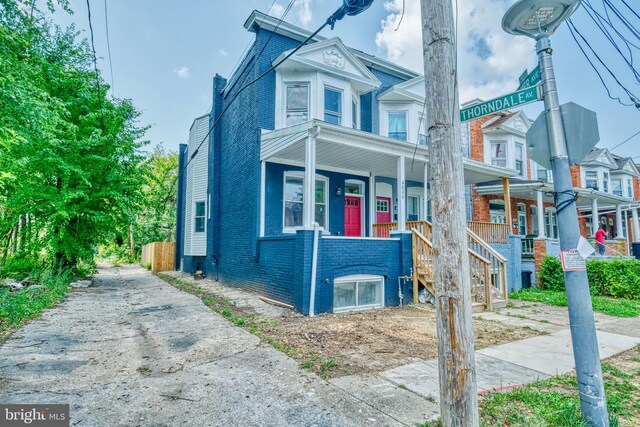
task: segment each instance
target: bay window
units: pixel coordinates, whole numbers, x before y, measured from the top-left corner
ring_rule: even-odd
[[[603,175],[603,191],[607,193],[609,192],[609,174],[608,172],[604,172]]]
[[[515,144],[515,169],[517,170],[519,175],[523,177],[525,176],[524,161],[524,154],[523,145],[519,144]]]
[[[325,86],[324,91],[324,121],[335,124],[341,124],[342,114],[342,91],[332,88]]]
[[[388,112],[388,136],[391,138],[400,140],[407,141],[407,111],[402,111],[400,112]]]
[[[585,174],[585,183],[586,188],[591,188],[589,189],[597,190],[599,189],[598,182],[598,176],[597,171],[586,171]]]
[[[506,167],[506,141],[497,141],[495,142],[491,142],[491,165],[501,167]]]
[[[428,144],[428,137],[426,127],[426,118],[424,115],[420,115],[419,118],[419,124],[420,122],[419,131],[419,145],[427,146]]]
[[[620,179],[613,179],[612,182],[612,191],[614,195],[619,196],[623,196],[622,184],[622,180]]]

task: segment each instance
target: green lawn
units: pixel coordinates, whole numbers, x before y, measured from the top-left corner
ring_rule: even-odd
[[[597,296],[592,296],[593,310],[618,317],[634,317],[640,315],[640,301],[627,299]],[[511,293],[509,298],[519,300],[542,303],[557,306],[567,306],[567,301],[565,292],[543,290],[538,288],[532,288],[530,289],[524,289],[518,292]]]
[[[69,275],[65,274],[59,275],[54,275],[48,272],[44,272],[32,276],[33,280],[43,285],[38,289],[31,289],[27,288],[16,292],[10,292],[8,288],[0,287],[0,342],[9,330],[19,327],[31,319],[40,315],[42,311],[62,300],[68,291]]]

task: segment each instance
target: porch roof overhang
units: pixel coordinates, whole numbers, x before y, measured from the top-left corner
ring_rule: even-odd
[[[636,207],[640,206],[638,202],[622,197],[590,189],[580,188],[574,188],[578,195],[577,206],[579,210],[591,210],[593,199],[598,200],[598,205],[600,209],[613,208],[617,205]],[[543,193],[545,202],[554,202],[553,196],[554,188],[552,183],[537,181],[531,181],[520,183],[513,181],[509,185],[511,197],[536,201],[536,192],[539,191]],[[503,195],[503,189],[502,184],[487,183],[486,185],[480,185],[476,187],[477,193],[481,195]]]
[[[304,166],[306,140],[310,134],[315,133],[316,141],[316,169],[337,169],[364,176],[381,176],[393,178],[397,176],[397,160],[401,157],[405,158],[406,179],[419,182],[424,181],[424,165],[429,163],[429,151],[427,147],[400,141],[372,133],[332,124],[317,120],[312,120],[297,125],[273,131],[263,131],[261,137],[261,161],[269,161]],[[517,171],[493,166],[464,158],[464,172],[465,184],[470,184],[494,180],[504,177],[517,176]]]

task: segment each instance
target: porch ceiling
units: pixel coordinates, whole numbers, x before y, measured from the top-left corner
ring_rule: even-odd
[[[580,188],[574,188],[578,193],[577,206],[579,210],[592,210],[592,200],[597,199],[599,209],[615,208],[618,204],[625,206],[637,206],[638,202],[633,202],[628,199],[603,192]],[[535,201],[537,200],[536,191],[543,191],[545,202],[553,202],[553,195],[554,189],[551,183],[536,182],[518,183],[512,182],[510,185],[510,191],[511,197],[516,198]],[[488,185],[476,187],[478,194],[483,195],[498,195],[502,196],[503,192],[502,185]]]
[[[397,178],[397,159],[401,156],[405,158],[405,176],[407,180],[422,182],[424,177],[424,167],[428,162],[429,152],[427,147],[410,144],[382,136],[314,120],[291,127],[270,132],[263,132],[261,140],[261,160],[270,160],[304,166],[306,147],[306,140],[310,132],[317,132],[316,141],[316,168],[321,169],[340,169],[367,176],[371,175]],[[515,170],[498,168],[464,158],[464,169],[465,183],[469,184],[494,180],[505,176],[509,177],[518,174]]]

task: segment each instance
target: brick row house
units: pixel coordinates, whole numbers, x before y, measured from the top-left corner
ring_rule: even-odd
[[[304,314],[345,311],[396,305],[412,298],[417,301],[423,288],[432,289],[433,248],[429,240],[430,201],[427,133],[425,127],[425,78],[393,63],[345,46],[339,38],[316,37],[273,71],[239,94],[239,90],[289,53],[311,34],[305,30],[256,11],[245,21],[245,29],[255,34],[253,44],[228,79],[217,75],[213,80],[212,112],[193,121],[188,143],[180,147],[176,265],[188,274],[197,271],[290,305]],[[520,237],[508,236],[506,224],[491,224],[489,216],[469,224],[470,273],[474,305],[490,309],[494,298],[505,302],[508,289],[520,286]],[[515,164],[485,161],[486,157],[467,156],[464,162],[465,183],[469,186],[517,176]],[[221,121],[210,129],[225,108]]]
[[[471,192],[471,219],[476,221],[507,224],[511,234],[522,236],[522,270],[531,272],[532,283],[545,254],[554,255],[559,254],[557,217],[553,197],[553,174],[527,157],[526,133],[532,123],[522,111],[508,111],[478,119],[463,125],[463,130],[470,142],[470,159],[488,164],[515,169],[518,174],[508,180],[486,182],[473,185]],[[576,193],[581,235],[591,239],[600,225],[609,233],[606,256],[627,256],[632,242],[640,240],[640,229],[638,223],[638,208],[640,199],[639,172],[632,159],[614,155],[606,149],[594,148],[580,164],[571,167],[573,186]]]

